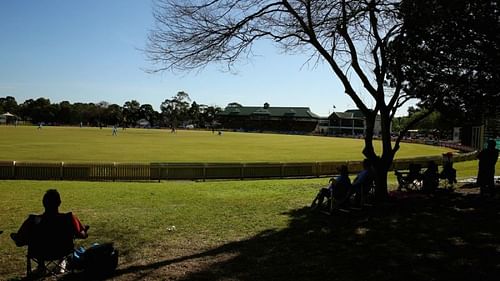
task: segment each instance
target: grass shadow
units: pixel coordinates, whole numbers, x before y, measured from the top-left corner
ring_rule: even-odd
[[[161,280],[169,279],[174,280],[497,280],[500,275],[500,199],[482,200],[475,195],[443,194],[429,198],[422,197],[399,199],[385,205],[347,213],[337,213],[330,217],[303,208],[287,213],[291,220],[289,227],[280,231],[271,230],[263,232],[246,240],[229,243],[207,251],[172,259],[162,260],[151,264],[130,266],[118,269],[114,277],[127,280],[140,280],[144,279]]]

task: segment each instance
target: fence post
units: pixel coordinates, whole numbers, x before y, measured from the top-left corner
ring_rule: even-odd
[[[160,164],[158,164],[157,169],[158,169],[157,174],[158,172],[157,176],[158,174],[158,183],[162,182],[161,181],[161,176],[162,168]]]
[[[117,171],[116,162],[113,162],[112,175],[112,181],[115,182],[117,174]]]
[[[203,181],[204,183],[206,179],[206,175],[207,163],[203,163]]]
[[[16,161],[13,161],[12,168],[12,179],[15,179],[16,177]]]
[[[285,164],[284,162],[281,162],[280,176],[281,180],[284,176]]]
[[[60,171],[60,179],[63,180],[64,176],[64,169],[63,171],[64,167],[64,162],[61,162]]]
[[[240,163],[240,180],[243,180],[245,175],[245,163]]]
[[[160,184],[162,177],[162,173],[163,167],[164,166],[160,165],[158,167],[158,181]]]

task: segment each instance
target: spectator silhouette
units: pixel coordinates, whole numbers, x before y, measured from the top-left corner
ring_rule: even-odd
[[[13,239],[17,246],[23,246],[28,245],[35,239],[37,239],[35,231],[37,225],[44,221],[52,221],[62,216],[71,216],[72,220],[72,233],[75,238],[79,238],[83,239],[88,237],[87,232],[90,226],[84,226],[76,216],[71,213],[59,213],[59,207],[61,203],[60,195],[56,189],[49,189],[45,194],[42,201],[45,211],[42,215],[30,215],[22,224],[17,233],[11,233],[11,238]]]
[[[439,180],[438,169],[437,165],[434,161],[430,161],[428,162],[428,166],[427,168],[423,174],[422,179],[422,191],[426,192],[427,193],[431,193],[435,191],[438,188],[439,184]]]
[[[357,175],[353,181],[349,193],[350,198],[354,194],[354,201],[360,205],[364,204],[363,200],[368,194],[368,193],[373,186],[375,173],[373,168],[372,163],[369,159],[364,159],[362,163],[363,168]]]
[[[335,200],[338,200],[341,205],[346,198],[346,197],[351,186],[351,182],[348,173],[348,169],[346,165],[342,165],[339,169],[340,175],[335,178],[331,178],[329,182],[329,186],[321,189],[313,201],[311,205],[314,208],[320,207],[323,203],[324,199],[327,198],[332,199],[331,196],[333,196]]]
[[[371,166],[370,160],[366,159],[364,159],[362,163],[363,167],[363,168],[358,174],[352,184],[354,189],[357,190],[361,189],[362,186],[368,185],[372,183],[373,179],[373,172]]]
[[[480,194],[484,196],[484,193],[488,191],[494,194],[495,190],[494,176],[495,172],[495,166],[499,155],[499,151],[496,147],[496,140],[489,140],[487,143],[487,148],[482,150],[477,156],[477,158],[479,161],[478,169],[477,184],[480,188]]]

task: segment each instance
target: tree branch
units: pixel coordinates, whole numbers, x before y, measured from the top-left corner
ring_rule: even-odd
[[[406,134],[410,128],[411,128],[417,124],[428,116],[433,112],[434,112],[434,109],[427,109],[426,111],[420,114],[416,114],[417,116],[407,124],[406,125],[400,132],[395,142],[394,148],[393,149],[393,153],[395,153],[399,150],[400,146],[400,143],[402,139]]]

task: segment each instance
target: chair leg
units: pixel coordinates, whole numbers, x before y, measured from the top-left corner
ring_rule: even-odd
[[[32,273],[31,260],[29,256],[25,257],[27,258],[27,262],[26,266],[27,264],[26,274],[27,276],[31,276]]]
[[[364,185],[361,185],[360,190],[361,194],[360,201],[360,208],[363,208],[365,201],[365,190]]]
[[[333,213],[333,212],[335,208],[336,199],[333,197],[333,193],[331,191],[330,196],[328,203],[328,211],[330,214]]]

